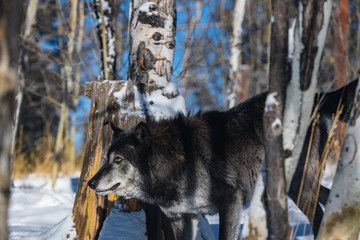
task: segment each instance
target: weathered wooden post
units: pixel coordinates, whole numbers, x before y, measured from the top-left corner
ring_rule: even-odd
[[[74,221],[78,239],[96,239],[101,229],[111,203],[108,199],[113,199],[114,195],[105,197],[97,195],[87,187],[88,180],[95,174],[102,164],[104,151],[110,142],[111,136],[110,130],[102,125],[108,116],[113,122],[115,117],[111,117],[111,114],[115,108],[111,107],[114,100],[108,93],[112,89],[120,90],[124,83],[120,82],[101,81],[88,83],[85,90],[85,95],[91,99],[91,107],[89,117],[89,122],[86,147],[81,174],[73,208]],[[94,2],[94,9],[97,19],[97,26],[101,56],[102,61],[99,80],[104,80],[104,77],[110,77],[114,78],[116,56],[113,48],[114,36],[110,24],[110,20],[112,16],[111,6],[107,0],[98,0]],[[114,63],[113,65],[108,63]]]

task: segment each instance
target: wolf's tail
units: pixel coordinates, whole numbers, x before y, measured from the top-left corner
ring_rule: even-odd
[[[342,121],[347,122],[350,116],[350,115],[354,100],[354,96],[358,82],[358,80],[354,80],[338,90],[327,93],[320,93],[315,96],[315,108],[318,103],[319,105],[319,113],[325,116],[330,117],[335,114],[338,108],[339,104],[343,107],[342,112],[339,119]]]

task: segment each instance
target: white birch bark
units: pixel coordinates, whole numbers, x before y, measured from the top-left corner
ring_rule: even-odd
[[[133,80],[135,84],[142,83],[155,83],[161,85],[165,85],[171,80],[175,43],[174,39],[176,24],[174,20],[175,9],[173,7],[174,2],[171,0],[164,0],[157,3],[140,0],[132,0],[132,12],[130,22],[130,49],[129,60],[130,66],[128,78]]]
[[[170,117],[176,115],[178,111],[183,112],[186,110],[184,98],[180,96],[176,86],[171,81],[175,42],[174,38],[176,27],[175,18],[176,12],[174,0],[164,0],[157,3],[141,0],[133,0],[131,4],[130,33],[130,42],[129,65],[128,79],[132,81],[135,85],[135,89],[128,89],[133,84],[127,84],[128,91],[135,93],[134,98],[139,100],[139,105],[146,117],[152,116],[156,119]],[[152,91],[145,87],[150,85],[154,85],[158,86]],[[124,104],[119,104],[122,106],[127,106]],[[171,111],[166,111],[166,109],[171,109]]]
[[[285,169],[287,186],[287,190],[289,190],[291,180],[295,171],[297,164],[303,145],[306,134],[308,128],[313,106],[313,100],[316,92],[317,82],[317,76],[323,51],[327,31],[332,8],[332,0],[328,0],[324,1],[323,10],[323,23],[317,37],[317,44],[318,49],[315,57],[310,86],[304,91],[301,90],[300,83],[302,80],[300,76],[300,69],[301,61],[300,57],[303,49],[303,44],[308,44],[301,42],[303,31],[303,23],[304,11],[303,2],[299,2],[298,16],[293,22],[289,31],[289,59],[291,60],[292,70],[292,75],[291,80],[287,88],[287,96],[284,114],[284,134],[283,132],[284,142],[283,140],[285,150],[291,152],[291,155],[285,159]]]
[[[230,75],[229,73],[230,80],[228,84],[226,92],[227,94],[227,107],[230,108],[235,106],[239,99],[239,96],[242,90],[241,87],[242,76],[241,73],[241,45],[242,25],[244,18],[245,12],[245,8],[246,0],[237,0],[235,4],[233,15],[233,33],[231,41],[230,70]]]
[[[25,83],[24,69],[27,65],[27,51],[22,47],[19,58],[19,63],[17,73],[18,85],[17,92],[15,100],[16,104],[16,108],[15,112],[13,129],[12,136],[12,140],[11,155],[12,157],[15,149],[15,141],[18,129],[19,120],[19,116],[22,103],[24,87]],[[30,40],[32,33],[32,27],[35,23],[36,18],[36,14],[39,0],[31,0],[29,2],[24,23],[23,34],[22,39],[24,44],[25,42]]]
[[[360,151],[359,153],[360,145],[360,85],[358,81],[354,102],[354,105],[350,119],[347,125],[344,144],[342,150],[334,181],[326,207],[325,212],[317,239],[322,240],[330,240],[341,239],[343,240],[358,239],[360,230]]]

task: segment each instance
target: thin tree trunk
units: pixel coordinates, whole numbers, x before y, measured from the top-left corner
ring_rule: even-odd
[[[265,200],[267,212],[268,239],[288,239],[290,235],[290,231],[288,223],[287,201],[284,162],[283,135],[282,137],[283,121],[283,112],[285,104],[286,91],[286,87],[290,79],[287,59],[288,53],[288,11],[288,1],[284,0],[274,0],[272,3],[272,8],[274,19],[271,31],[271,42],[269,88],[264,115],[265,143],[266,182],[265,196]]]
[[[197,25],[201,19],[202,13],[202,0],[197,0],[196,3],[196,13],[195,17],[191,16],[188,23],[188,30],[187,35],[185,41],[185,47],[183,59],[182,64],[183,64],[182,71],[184,81],[183,96],[185,99],[186,97],[189,89],[191,78],[188,73],[190,68],[191,68],[192,62],[193,54],[191,54],[194,49],[191,49],[192,45],[192,37]]]
[[[244,19],[245,12],[246,0],[237,0],[235,4],[233,15],[233,33],[231,41],[230,70],[226,93],[227,95],[227,105],[226,103],[227,108],[233,108],[236,104],[240,102],[241,96],[243,93],[244,89],[242,89],[243,82],[241,68],[241,40],[242,40],[241,36],[242,32],[242,23]]]
[[[114,31],[111,24],[113,17],[113,12],[110,5],[108,0],[95,0],[94,5],[94,10],[96,18],[96,22],[97,34],[99,38],[100,47],[101,55],[101,69],[99,79],[104,80],[111,80],[116,79],[116,63],[115,40]]]
[[[32,27],[35,23],[36,18],[36,14],[38,6],[38,0],[30,0],[28,6],[26,16],[24,23],[22,38],[22,46],[19,55],[20,55],[19,60],[18,68],[17,72],[18,86],[16,97],[16,111],[14,117],[14,124],[13,128],[12,139],[11,155],[12,157],[15,149],[15,141],[19,125],[19,117],[23,96],[24,87],[25,83],[25,77],[24,75],[28,64],[27,59],[28,59],[27,52],[25,46],[27,41],[32,41]]]
[[[73,97],[72,107],[73,113],[72,111],[71,125],[70,148],[69,160],[70,166],[70,171],[72,175],[74,173],[75,165],[75,143],[76,125],[77,109],[78,99],[80,95],[80,71],[79,60],[81,52],[82,42],[84,30],[84,5],[83,1],[80,1],[79,6],[79,24],[77,41],[76,46],[76,55],[78,60],[77,60],[75,72],[74,90]]]
[[[69,70],[67,66],[68,65],[64,51],[63,37],[65,33],[63,26],[63,16],[61,12],[61,0],[56,1],[58,12],[58,24],[59,42],[59,46],[61,53],[61,58],[64,62],[64,66],[60,66],[60,72],[62,83],[62,87],[63,93],[60,111],[60,116],[56,138],[55,144],[54,155],[54,161],[52,171],[52,187],[55,187],[58,174],[60,167],[60,160],[61,156],[64,152],[64,148],[68,125],[68,101],[67,103],[68,95],[68,79],[67,75]]]
[[[360,136],[359,132],[360,126],[360,81],[359,79],[354,101],[354,105],[351,116],[347,125],[345,139],[331,192],[326,206],[326,210],[322,221],[320,231],[317,239],[322,240],[333,240],[337,239],[348,240],[357,239],[360,231],[360,189],[360,155],[359,151],[360,147]]]
[[[14,1],[0,0],[0,33],[0,61],[0,124],[0,180],[0,239],[8,239],[7,217],[10,189],[10,169],[11,155],[10,157],[12,134],[13,118],[15,111],[15,107],[14,103],[15,99],[15,93],[17,85],[16,80],[16,67],[18,60],[17,44],[18,34],[18,18],[19,10],[18,1]]]

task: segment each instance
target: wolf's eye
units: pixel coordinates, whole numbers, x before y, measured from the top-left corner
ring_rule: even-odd
[[[118,156],[117,155],[114,159],[115,164],[116,163],[120,163],[123,159],[122,157]]]

